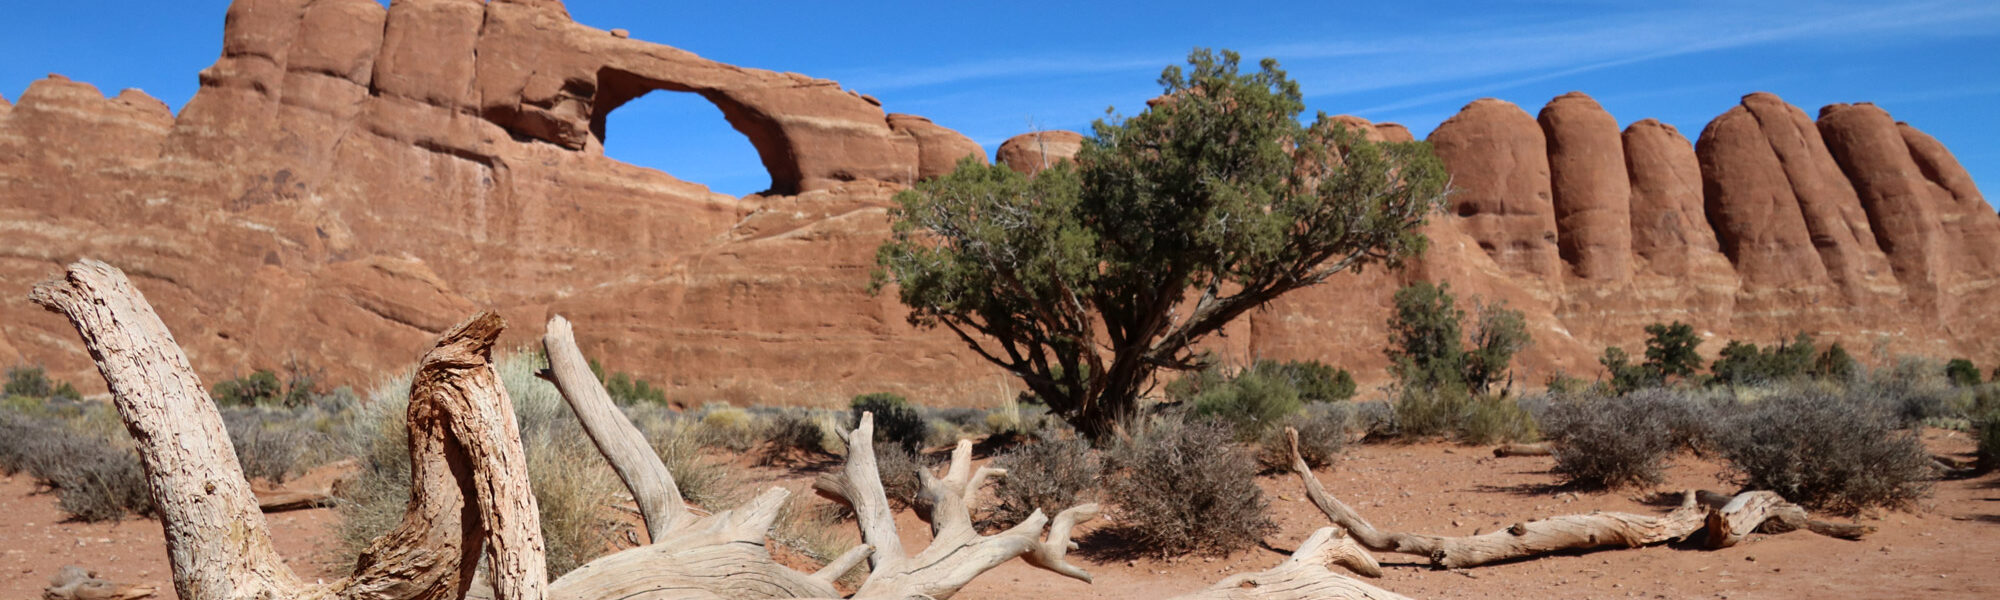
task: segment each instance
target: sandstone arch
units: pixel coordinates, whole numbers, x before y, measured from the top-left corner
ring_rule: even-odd
[[[714,165],[719,158],[735,159],[742,156],[741,148],[746,146],[754,152],[764,182],[751,193],[769,189],[774,164],[789,164],[781,158],[771,154],[784,150],[771,142],[758,146],[752,132],[776,132],[774,124],[766,122],[747,122],[741,106],[732,112],[700,92],[647,84],[645,80],[629,73],[609,68],[600,70],[590,123],[590,149],[612,159],[673,174],[713,186],[700,171],[676,168],[681,165],[648,163],[614,152],[642,145],[690,149],[690,141],[701,140],[700,154],[711,157],[706,163]],[[648,125],[664,125],[663,131],[633,127],[633,112],[651,111],[654,120]],[[732,160],[720,166],[733,172],[748,166]],[[725,124],[730,131],[726,133],[719,131]],[[629,112],[614,116],[621,109]],[[729,191],[733,196],[743,192]]]

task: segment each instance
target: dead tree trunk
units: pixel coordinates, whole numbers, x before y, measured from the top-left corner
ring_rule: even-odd
[[[1779,505],[1797,509],[1771,492],[1747,492],[1738,496],[1741,502],[1725,502],[1721,508],[1709,508],[1698,501],[1700,494],[1692,490],[1683,493],[1681,505],[1666,515],[1652,516],[1607,512],[1560,516],[1516,523],[1505,529],[1481,535],[1454,537],[1384,531],[1375,527],[1358,513],[1327,492],[1298,452],[1296,430],[1287,429],[1295,473],[1301,478],[1309,497],[1332,521],[1350,531],[1356,540],[1371,550],[1425,556],[1437,567],[1461,568],[1564,551],[1609,547],[1636,547],[1685,539],[1712,523],[1728,523],[1732,530],[1747,532],[1776,517]],[[1804,520],[1804,509],[1798,509],[1798,518]],[[1850,532],[1857,537],[1864,532]]]
[[[177,591],[186,600],[352,599],[357,600],[462,599],[484,549],[496,598],[503,600],[834,598],[833,579],[873,553],[878,560],[857,598],[947,598],[979,574],[1018,555],[1043,568],[1088,581],[1088,574],[1064,561],[1071,526],[1097,513],[1091,504],[1058,514],[1045,541],[1041,513],[1002,534],[981,537],[972,529],[967,501],[996,469],[970,470],[969,444],[962,442],[945,477],[923,474],[926,491],[937,507],[931,517],[937,540],[916,557],[903,554],[872,453],[872,417],[866,416],[852,434],[847,469],[819,487],[856,507],[865,543],[811,575],[797,573],[774,563],[763,544],[787,492],[776,487],[739,508],[696,519],[688,516],[670,474],[588,371],[565,321],[554,320],[547,339],[554,379],[598,446],[638,500],[653,544],[600,558],[551,583],[546,576],[544,543],[511,402],[492,367],[491,351],[504,323],[496,314],[480,314],[446,332],[423,358],[412,383],[407,419],[413,488],[403,521],[365,550],[351,576],[325,584],[304,584],[275,553],[258,502],[241,473],[218,412],[163,323],[121,271],[89,259],[70,266],[64,278],[37,286],[32,300],[71,319],[110,386],[118,412],[135,438],[164,525]]]
[[[1222,580],[1203,591],[1175,597],[1171,600],[1405,600],[1406,597],[1332,571],[1326,565],[1341,565],[1355,572],[1372,577],[1380,577],[1380,568],[1372,556],[1338,527],[1326,527],[1316,531],[1285,561],[1266,571],[1236,575]]]
[[[39,284],[30,296],[36,303],[65,315],[76,326],[111,390],[115,407],[137,441],[151,496],[160,508],[177,594],[185,600],[242,600],[275,598],[400,600],[462,597],[484,542],[493,540],[496,588],[507,598],[538,599],[542,576],[539,528],[509,401],[490,365],[490,350],[502,326],[499,317],[484,313],[447,331],[422,361],[412,387],[408,423],[414,488],[404,522],[370,546],[352,576],[327,584],[305,584],[277,557],[257,502],[241,472],[216,409],[164,324],[122,272],[100,261],[84,260],[69,266],[64,278]]]

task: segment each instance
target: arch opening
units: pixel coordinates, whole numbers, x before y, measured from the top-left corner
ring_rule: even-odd
[[[721,108],[700,94],[661,86],[620,85],[616,82],[607,82],[602,75],[591,128],[606,157],[637,166],[659,170],[681,180],[702,184],[716,192],[740,197],[772,191],[773,179],[757,148],[746,135],[735,129]]]

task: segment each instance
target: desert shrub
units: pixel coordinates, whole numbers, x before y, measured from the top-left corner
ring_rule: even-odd
[[[1982,472],[1989,472],[2000,469],[2000,407],[1989,407],[1979,412],[1973,419],[1972,425],[1977,438],[1977,453],[1978,469]]]
[[[287,477],[309,467],[307,457],[317,449],[326,447],[328,440],[325,434],[305,427],[291,419],[289,415],[274,415],[251,409],[226,409],[221,414],[239,463],[247,478],[262,478],[275,482],[283,482]]]
[[[595,376],[605,388],[608,396],[618,405],[629,405],[645,403],[658,404],[667,404],[665,390],[654,386],[648,381],[627,373],[608,371],[597,359],[588,359],[587,364]],[[545,357],[539,359],[547,361]]]
[[[1859,364],[1839,342],[1832,343],[1814,359],[1811,375],[1816,378],[1840,382],[1850,382],[1856,379],[1862,372]]]
[[[768,465],[797,460],[811,460],[834,457],[840,449],[838,437],[832,430],[829,422],[806,411],[784,411],[775,415],[768,420],[763,432],[766,445],[762,450],[759,460],[760,464]]]
[[[1487,395],[1473,398],[1466,404],[1465,411],[1456,427],[1456,437],[1463,443],[1484,445],[1506,442],[1529,442],[1539,439],[1538,425],[1530,412],[1515,397]]]
[[[1396,410],[1393,403],[1381,400],[1357,402],[1350,404],[1348,420],[1351,428],[1370,437],[1381,437],[1393,435],[1396,431]]]
[[[49,379],[44,369],[40,367],[17,366],[7,370],[4,389],[0,391],[0,396],[34,398],[60,398],[74,401],[81,399],[81,395],[69,382]]]
[[[902,507],[917,507],[921,490],[919,470],[930,466],[920,456],[899,443],[877,440],[873,445],[877,463],[878,472],[888,500]]]
[[[1970,360],[1963,358],[1953,358],[1945,366],[1945,374],[1947,378],[1955,387],[1970,387],[1981,383],[1981,375],[1978,369]]]
[[[850,404],[851,415],[857,423],[863,412],[873,413],[874,439],[879,443],[895,443],[911,454],[926,446],[931,430],[922,413],[905,398],[894,393],[870,393],[854,397]]]
[[[757,420],[748,410],[724,404],[708,404],[701,409],[699,420],[700,425],[698,438],[703,446],[721,448],[736,452],[748,451],[755,446],[760,436]]]
[[[154,508],[140,462],[128,438],[111,438],[78,432],[62,420],[0,413],[0,470],[9,475],[25,472],[38,484],[50,488],[57,496],[59,509],[71,518],[83,521],[117,520],[126,516],[151,514]]]
[[[1549,375],[1545,382],[1545,392],[1549,394],[1571,394],[1583,392],[1590,384],[1579,378],[1570,375],[1566,372],[1559,370]]]
[[[1309,403],[1337,402],[1349,400],[1355,396],[1358,388],[1350,372],[1313,360],[1280,362],[1267,360],[1257,360],[1251,369],[1281,378],[1292,385],[1301,401]]]
[[[284,375],[261,369],[249,375],[216,383],[212,388],[211,395],[218,406],[273,406],[291,408],[306,407],[322,400],[323,393],[320,382],[323,378],[317,371],[296,362],[287,363]]]
[[[1839,394],[1816,390],[1796,390],[1771,396],[1750,404],[1736,415],[1719,438],[1720,449],[1746,488],[1770,490],[1810,508],[1846,513],[1877,506],[1898,506],[1923,495],[1929,490],[1930,459],[1912,431],[1900,431],[1886,401],[1864,394]]]
[[[704,441],[701,428],[696,420],[654,404],[634,404],[626,407],[625,412],[639,429],[675,479],[676,486],[687,502],[710,509],[720,508],[735,500],[737,490],[730,486],[726,466],[703,458]]]
[[[1291,464],[1289,444],[1283,430],[1287,427],[1298,430],[1300,454],[1312,468],[1320,468],[1332,464],[1345,447],[1351,426],[1352,404],[1313,404],[1287,418],[1277,427],[1266,430],[1258,442],[1257,461],[1264,472],[1287,470]]]
[[[1462,386],[1453,385],[1430,389],[1407,387],[1401,389],[1394,404],[1394,421],[1397,434],[1414,437],[1428,437],[1449,435],[1458,427],[1460,417],[1471,402],[1470,393]]]
[[[1251,368],[1231,377],[1204,386],[1189,399],[1192,405],[1191,415],[1201,418],[1213,418],[1229,424],[1240,438],[1253,440],[1285,418],[1298,411],[1302,405],[1298,391],[1291,381],[1269,370]]]
[[[1797,379],[1812,374],[1815,363],[1813,337],[1801,332],[1792,341],[1761,349],[1754,344],[1731,340],[1724,348],[1711,367],[1712,383],[1732,385],[1755,385]]]
[[[1674,428],[1663,416],[1688,402],[1674,392],[1661,389],[1647,389],[1615,397],[1587,396],[1554,401],[1545,414],[1545,435],[1554,443],[1555,473],[1570,485],[1595,489],[1653,485],[1663,481],[1662,468],[1676,448]]]
[[[1140,548],[1163,557],[1198,553],[1220,555],[1250,547],[1277,529],[1267,514],[1267,502],[1255,480],[1256,464],[1247,451],[1233,443],[1233,432],[1226,425],[1213,422],[1188,422],[1178,419],[1159,419],[1113,450],[1105,493],[1116,502],[1117,529]]]
[[[1050,516],[1079,503],[1085,493],[1097,488],[1102,466],[1100,458],[1087,441],[1073,437],[1042,436],[1031,442],[1020,445],[995,459],[991,466],[1007,469],[1007,475],[998,480],[995,491],[998,502],[987,519],[991,523],[1005,527],[1019,523],[1038,509]]]

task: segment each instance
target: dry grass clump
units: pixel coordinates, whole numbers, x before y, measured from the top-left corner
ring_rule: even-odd
[[[609,550],[621,525],[608,505],[622,497],[623,488],[596,451],[554,386],[532,375],[543,366],[537,354],[519,353],[498,357],[496,368],[512,400],[526,451],[530,483],[536,496],[548,552],[548,566],[552,576],[566,572]],[[344,552],[356,556],[373,539],[399,523],[409,496],[410,477],[404,417],[410,383],[407,375],[377,387],[344,433],[345,444],[361,461],[361,471],[352,485],[342,488],[343,501],[337,506],[343,519],[336,529]]]
[[[1235,444],[1232,428],[1212,421],[1187,422],[1177,417],[1158,419],[1142,427],[1143,431],[1112,451],[1106,494],[1116,502],[1114,513],[1117,533],[1129,539],[1133,546],[1158,557],[1197,554],[1221,555],[1251,547],[1277,529],[1267,514],[1268,504],[1255,480],[1256,463],[1247,450]]]
[[[1256,460],[1265,473],[1290,469],[1291,463],[1289,442],[1283,432],[1286,427],[1298,430],[1300,455],[1312,468],[1321,468],[1331,465],[1345,449],[1352,426],[1353,405],[1346,403],[1318,403],[1308,405],[1300,412],[1286,418],[1282,423],[1283,427],[1277,427],[1266,430],[1258,441]]]
[[[1853,392],[1842,394],[1811,390],[1790,390],[1753,402],[1729,420],[1728,429],[1718,436],[1720,449],[1747,488],[1773,491],[1806,507],[1838,513],[1852,513],[1869,507],[1899,507],[1927,493],[1933,474],[1929,457],[1913,431],[1900,429],[1891,403],[1880,396]]]
[[[844,506],[817,499],[810,491],[793,494],[786,499],[768,535],[770,541],[824,565],[858,543],[842,532],[848,528],[842,518],[848,511]],[[858,586],[866,573],[867,563],[863,561],[842,575],[838,580],[840,584],[850,587]]]
[[[1050,516],[1084,501],[1079,499],[1098,488],[1103,461],[1086,441],[1076,437],[1042,434],[1032,441],[1022,444],[994,459],[991,466],[1007,469],[1007,475],[998,479],[995,489],[997,503],[986,519],[989,524],[1007,528],[1027,518],[1037,509]]]

